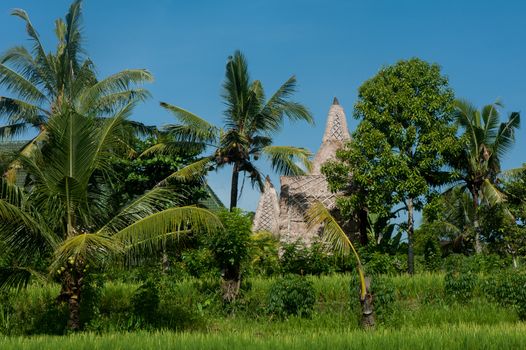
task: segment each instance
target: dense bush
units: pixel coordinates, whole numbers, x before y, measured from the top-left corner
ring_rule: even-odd
[[[251,236],[251,250],[250,254],[251,264],[251,269],[254,274],[268,276],[279,273],[280,267],[278,250],[279,252],[279,242],[270,232],[259,232]]]
[[[465,264],[465,260],[459,256],[453,258],[448,261],[444,284],[445,292],[447,297],[459,302],[467,302],[471,300],[478,282],[478,276],[469,264]]]
[[[152,323],[154,321],[157,314],[160,301],[158,288],[152,280],[148,280],[137,289],[134,294],[132,298],[132,303],[133,311],[134,315],[148,323]]]
[[[206,247],[204,247],[197,249],[192,249],[182,253],[181,258],[181,264],[179,265],[189,276],[198,277],[204,277],[219,276],[220,272],[216,262],[214,259],[214,255],[211,250]]]
[[[281,257],[280,259],[281,269],[284,274],[315,275],[328,274],[337,270],[336,257],[327,253],[325,248],[321,242],[314,242],[308,247],[299,241],[296,242],[283,244]]]
[[[375,276],[385,274],[390,275],[394,275],[404,273],[407,271],[407,257],[404,255],[392,255],[378,252],[374,252],[371,254],[364,254],[363,261],[364,259],[364,267],[367,274],[371,276]]]
[[[225,230],[220,230],[211,235],[207,238],[208,248],[212,253],[219,267],[224,270],[239,270],[244,262],[248,259],[250,251],[251,220],[249,215],[236,208],[232,212],[225,211],[218,213]]]
[[[310,317],[312,313],[314,305],[316,301],[316,293],[312,282],[303,277],[294,275],[288,275],[277,280],[270,288],[268,299],[268,312],[273,315],[283,318],[292,315],[297,315],[301,317]]]
[[[511,269],[507,269],[486,276],[481,282],[481,288],[485,295],[493,301],[505,307],[512,307],[516,312],[521,320],[526,320],[526,270]]]

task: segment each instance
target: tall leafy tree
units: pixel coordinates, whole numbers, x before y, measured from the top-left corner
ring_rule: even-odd
[[[70,105],[64,103],[54,110],[47,123],[47,140],[29,155],[20,158],[31,180],[27,188],[18,188],[3,181],[0,202],[0,238],[8,252],[16,257],[16,264],[0,270],[0,287],[24,286],[35,272],[32,263],[35,255],[43,256],[48,263],[50,274],[60,279],[61,287],[59,299],[67,303],[69,308],[68,328],[76,331],[80,326],[80,304],[86,276],[92,268],[126,256],[129,261],[158,250],[169,240],[189,231],[205,232],[218,229],[221,225],[219,219],[207,210],[194,207],[177,207],[179,199],[178,193],[168,186],[157,186],[124,207],[115,216],[108,209],[108,204],[111,199],[112,157],[115,149],[121,146],[121,132],[132,109],[133,103],[126,105],[112,117],[103,120],[95,119],[83,115]]]
[[[458,100],[455,106],[455,114],[457,122],[463,131],[464,146],[458,156],[453,158],[452,165],[456,171],[462,187],[468,190],[471,195],[474,211],[474,217],[473,222],[475,234],[475,249],[478,254],[482,251],[480,226],[478,208],[482,202],[492,205],[503,202],[504,197],[496,185],[497,177],[501,170],[500,161],[513,145],[515,138],[515,131],[520,127],[520,115],[517,111],[510,113],[506,121],[500,122],[500,111],[502,104],[498,102],[484,106],[480,111],[467,101]]]
[[[176,142],[170,142],[154,147],[149,151],[177,152],[181,147],[201,149],[212,147],[215,151],[200,164],[202,165],[212,161],[217,167],[232,165],[230,209],[236,208],[239,196],[239,177],[241,172],[248,175],[253,186],[257,185],[262,191],[264,183],[262,175],[255,163],[262,154],[268,157],[274,170],[285,175],[297,175],[304,174],[304,170],[296,164],[299,162],[309,170],[311,153],[305,149],[291,146],[274,146],[272,137],[282,129],[285,117],[293,121],[301,120],[313,123],[313,118],[305,106],[289,100],[296,90],[296,78],[292,76],[276,90],[272,96],[267,99],[260,80],[251,80],[248,71],[247,61],[241,52],[237,51],[228,59],[222,97],[227,107],[224,113],[223,128],[214,126],[201,117],[179,107],[161,102],[162,107],[172,112],[178,120],[179,124],[166,126],[167,131],[176,137]]]
[[[353,136],[353,140],[344,151],[339,152],[339,156],[352,170],[352,183],[360,188],[358,198],[350,199],[363,205],[372,212],[383,215],[389,215],[388,210],[394,207],[407,213],[406,229],[408,242],[408,272],[414,274],[414,254],[413,250],[414,230],[414,212],[419,209],[434,186],[443,180],[444,155],[453,150],[457,145],[452,115],[454,98],[446,77],[441,75],[439,66],[416,58],[400,61],[394,65],[382,68],[378,74],[360,87],[358,100],[355,106],[354,115],[360,122]]]
[[[46,125],[52,113],[59,110],[64,102],[68,102],[84,115],[99,117],[107,113],[115,112],[131,101],[146,99],[150,94],[140,85],[153,79],[150,73],[142,69],[125,70],[100,80],[95,75],[93,62],[86,56],[83,46],[81,0],[76,0],[70,7],[64,19],[58,19],[55,23],[55,32],[57,40],[57,46],[54,52],[47,52],[27,13],[21,9],[16,9],[11,13],[25,22],[27,34],[32,45],[29,50],[23,46],[17,46],[8,50],[0,56],[0,84],[10,95],[0,97],[0,117],[7,123],[0,127],[0,138],[12,137],[23,134],[29,127],[38,130],[38,135],[21,150],[26,155],[35,148],[35,143],[46,139]],[[142,125],[130,121],[128,131],[133,130],[148,131]]]

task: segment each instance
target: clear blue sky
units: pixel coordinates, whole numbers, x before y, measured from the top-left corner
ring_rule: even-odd
[[[260,0],[214,1],[181,1],[85,0],[83,7],[86,45],[101,77],[126,68],[146,68],[154,74],[155,82],[149,86],[154,98],[138,108],[133,118],[148,124],[162,125],[173,121],[172,117],[157,105],[160,100],[184,107],[214,123],[220,123],[223,109],[220,95],[226,58],[240,48],[247,56],[252,77],[261,80],[269,93],[292,74],[297,74],[300,92],[295,97],[313,112],[317,125],[313,127],[301,124],[288,125],[275,139],[277,144],[290,144],[316,151],[320,144],[327,112],[333,97],[337,96],[346,111],[351,131],[355,129],[357,123],[352,117],[352,108],[356,99],[358,87],[384,65],[415,56],[441,65],[458,97],[466,98],[479,106],[501,98],[507,111],[526,111],[526,1],[411,1],[407,0],[361,1]],[[23,8],[27,11],[49,50],[54,49],[53,21],[67,12],[70,0],[0,0],[0,51],[27,42],[23,22],[9,15],[12,8]],[[504,168],[516,167],[526,161],[526,128],[522,127],[517,137],[516,146],[504,162]],[[230,169],[210,176],[210,183],[224,202],[228,203]],[[239,206],[254,211],[259,195],[247,184]],[[280,184],[278,176],[272,175],[274,185]],[[261,163],[261,168],[270,174],[270,169]]]

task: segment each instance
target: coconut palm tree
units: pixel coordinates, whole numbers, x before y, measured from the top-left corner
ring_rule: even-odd
[[[359,256],[353,244],[347,235],[327,209],[321,202],[314,202],[306,212],[307,226],[311,229],[321,230],[321,236],[325,243],[334,253],[344,255],[353,254],[356,260],[360,287],[359,297],[362,307],[362,325],[365,329],[374,327],[375,322],[373,310],[373,298],[370,292],[370,279],[365,277],[365,273]]]
[[[456,104],[456,121],[463,131],[463,137],[465,145],[460,154],[452,163],[453,168],[458,172],[458,177],[463,187],[470,192],[474,210],[473,224],[475,233],[475,249],[478,254],[482,251],[478,210],[479,205],[483,202],[492,205],[504,201],[504,196],[495,185],[497,181],[497,177],[501,170],[500,161],[513,145],[515,138],[515,131],[520,127],[520,115],[517,111],[510,113],[507,121],[501,122],[499,109],[503,107],[499,101],[485,106],[479,111],[467,101],[459,100]]]
[[[178,152],[181,147],[203,149],[210,146],[215,149],[213,154],[205,158],[201,165],[213,162],[218,167],[232,165],[230,209],[237,207],[239,192],[239,176],[241,172],[248,175],[253,186],[257,185],[262,191],[264,184],[262,174],[254,163],[263,155],[268,157],[274,170],[285,175],[297,175],[304,174],[302,167],[297,165],[297,161],[310,170],[310,152],[303,148],[288,146],[273,146],[272,136],[281,130],[286,116],[291,121],[301,120],[313,123],[312,116],[304,106],[289,100],[296,90],[296,78],[292,76],[267,100],[262,85],[259,80],[251,81],[248,71],[247,61],[241,52],[237,51],[228,59],[222,97],[227,107],[224,113],[224,128],[219,128],[209,123],[204,119],[182,108],[162,102],[161,106],[173,113],[180,124],[167,126],[166,130],[175,136],[177,142],[160,144],[148,152]]]
[[[131,101],[146,99],[150,94],[140,85],[153,79],[150,73],[142,69],[132,69],[122,71],[99,81],[94,72],[94,64],[86,55],[82,46],[83,40],[81,29],[82,13],[80,0],[73,2],[65,18],[57,20],[55,31],[58,43],[55,52],[46,52],[39,35],[26,12],[17,8],[11,13],[25,22],[26,30],[32,45],[30,50],[22,46],[13,47],[0,56],[0,85],[12,96],[0,96],[0,117],[8,123],[0,128],[0,138],[13,137],[21,134],[30,128],[35,128],[39,134],[20,151],[26,155],[34,149],[36,142],[46,139],[46,125],[52,113],[60,108],[65,101],[75,106],[75,109],[85,115],[100,117],[105,114],[117,111]],[[142,131],[148,131],[138,123],[129,122],[130,126]],[[12,171],[19,167],[14,165]]]
[[[221,227],[219,219],[207,210],[195,207],[176,207],[179,197],[174,189],[167,186],[158,186],[124,207],[117,215],[112,216],[107,209],[111,193],[111,158],[115,150],[122,146],[121,134],[134,103],[125,104],[112,118],[96,119],[79,112],[74,104],[62,103],[55,107],[46,124],[47,139],[27,155],[21,155],[20,160],[30,179],[28,186],[21,188],[8,184],[3,178],[0,202],[0,240],[17,263],[0,270],[0,287],[24,286],[35,273],[32,264],[35,255],[44,257],[48,264],[50,275],[60,280],[61,286],[59,300],[67,303],[69,308],[68,328],[76,331],[80,326],[79,314],[85,278],[91,269],[125,257],[127,261],[134,261],[144,254],[148,254],[159,249],[170,239],[191,231],[209,232]]]

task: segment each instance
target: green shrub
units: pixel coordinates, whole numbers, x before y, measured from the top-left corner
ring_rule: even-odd
[[[394,275],[403,273],[407,271],[407,260],[406,256],[400,255],[391,255],[383,253],[378,252],[374,252],[370,255],[364,255],[364,262],[365,260],[364,267],[367,275],[373,276],[380,275]]]
[[[452,300],[459,302],[468,302],[473,298],[474,292],[478,282],[478,275],[475,273],[470,265],[465,263],[464,259],[460,256],[451,259],[448,261],[447,270],[444,279],[444,288],[446,296]]]
[[[194,249],[183,252],[181,258],[183,267],[190,276],[197,277],[219,276],[219,270],[217,265],[214,259],[214,255],[208,248],[204,247],[199,249]]]
[[[274,237],[270,232],[259,232],[251,236],[251,250],[250,254],[251,264],[251,269],[255,274],[260,275],[270,276],[279,272],[280,267],[279,262],[279,256],[278,252],[279,248],[279,240]]]
[[[156,318],[159,305],[160,301],[158,288],[152,280],[148,280],[142,285],[137,289],[132,298],[132,303],[133,311],[134,315],[148,323],[152,323]]]
[[[280,259],[281,269],[284,274],[315,275],[328,274],[335,271],[336,269],[335,257],[327,253],[322,243],[318,242],[312,243],[310,247],[306,247],[302,242],[299,241],[282,245],[282,254]]]
[[[484,294],[491,300],[505,307],[510,307],[516,311],[521,320],[526,320],[526,270],[508,269],[486,276],[481,282],[481,288]]]
[[[218,265],[223,271],[228,270],[238,271],[249,257],[251,229],[251,220],[249,215],[236,208],[232,212],[224,211],[218,214],[224,226],[224,230],[220,230],[207,237],[208,248],[212,253]]]
[[[285,318],[291,315],[297,315],[301,317],[310,317],[312,313],[314,305],[316,301],[316,293],[312,282],[303,277],[295,275],[288,275],[277,280],[272,285],[269,292],[268,301],[268,312],[273,315],[277,316],[281,318]]]
[[[371,281],[371,292],[373,296],[373,303],[375,312],[378,317],[379,321],[384,321],[394,312],[396,301],[397,303],[396,289],[391,279],[385,276],[376,276]]]
[[[99,306],[101,295],[104,285],[104,280],[102,275],[93,273],[89,273],[85,278],[84,283],[81,294],[80,315],[81,326],[84,327],[93,319],[99,314]]]

